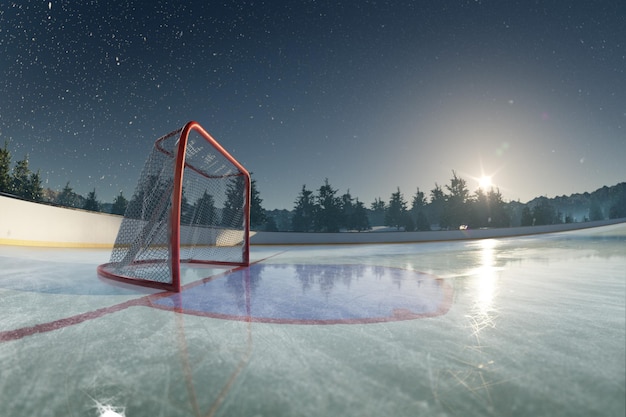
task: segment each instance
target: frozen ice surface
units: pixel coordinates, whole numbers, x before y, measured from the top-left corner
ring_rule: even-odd
[[[534,237],[413,244],[265,247],[252,247],[253,258],[273,268],[313,265],[379,266],[420,272],[443,279],[454,290],[451,305],[445,314],[432,317],[379,323],[322,325],[261,323],[243,320],[228,320],[155,308],[145,290],[114,287],[96,277],[95,266],[108,260],[109,251],[0,247],[0,416],[99,416],[97,404],[112,410],[124,410],[125,416],[229,416],[233,415],[336,416],[624,416],[626,388],[626,226],[622,224],[603,228]],[[229,277],[221,271],[187,271],[186,284],[215,273],[214,284]],[[263,275],[261,284],[273,277]]]

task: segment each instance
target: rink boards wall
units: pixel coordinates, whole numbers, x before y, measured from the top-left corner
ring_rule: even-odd
[[[62,247],[108,248],[113,246],[123,217],[109,214],[90,212],[85,210],[64,208],[29,202],[18,199],[0,195],[0,245]],[[318,244],[398,243],[422,242],[506,237],[565,231],[621,223],[626,219],[614,219],[594,222],[561,224],[557,225],[509,228],[419,232],[304,233],[290,232],[256,232],[251,238],[251,244],[264,245]]]

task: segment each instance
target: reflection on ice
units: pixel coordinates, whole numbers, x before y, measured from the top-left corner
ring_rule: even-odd
[[[492,239],[480,240],[481,249],[479,253],[480,259],[480,266],[473,271],[477,276],[478,280],[476,289],[475,306],[476,312],[482,316],[487,316],[494,312],[494,306],[493,305],[497,282],[497,270],[495,256],[495,248],[498,242]]]
[[[451,303],[452,289],[446,282],[431,275],[405,269],[363,265],[270,265],[256,264],[185,289],[182,293],[156,299],[152,304],[157,307],[199,315],[239,320],[246,320],[279,323],[317,324],[322,323],[363,323],[411,319],[441,315],[447,311]]]
[[[498,312],[495,303],[497,294],[498,276],[498,272],[500,268],[496,266],[496,253],[498,241],[494,239],[486,239],[476,242],[479,246],[476,256],[476,261],[477,267],[471,270],[469,274],[472,278],[474,294],[472,305],[466,316],[470,322],[472,329],[472,334],[476,339],[478,345],[480,345],[479,338],[480,332],[486,328],[494,328],[496,325],[496,320]]]

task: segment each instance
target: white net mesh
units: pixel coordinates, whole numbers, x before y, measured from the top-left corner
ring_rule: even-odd
[[[187,139],[182,180],[182,195],[180,199],[180,223],[172,215],[172,207],[179,200],[174,197],[176,193],[175,175],[179,140],[182,144],[182,128],[157,140],[153,149],[145,164],[134,193],[129,203],[112,252],[109,264],[103,266],[104,271],[111,275],[134,279],[168,284],[172,282],[173,268],[178,268],[176,262],[172,263],[178,256],[182,262],[196,262],[230,264],[243,264],[247,263],[246,250],[247,226],[246,207],[249,203],[248,174],[231,161],[221,148],[217,148],[198,131],[191,129]],[[180,245],[173,246],[172,234],[180,235]]]

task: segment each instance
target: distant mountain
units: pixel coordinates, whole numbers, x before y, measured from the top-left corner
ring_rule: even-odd
[[[526,206],[532,208],[547,200],[552,207],[556,210],[560,217],[562,222],[580,222],[584,221],[626,217],[626,181],[613,186],[605,186],[592,192],[578,193],[567,196],[559,196],[552,198],[538,197],[521,206]],[[515,206],[515,212],[519,209],[521,210],[519,206]],[[514,220],[512,224],[516,224]]]

